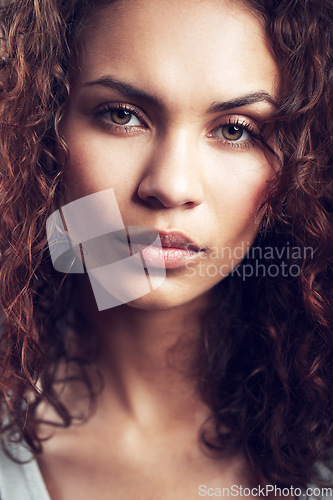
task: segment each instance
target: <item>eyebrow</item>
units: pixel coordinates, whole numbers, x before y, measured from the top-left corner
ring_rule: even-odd
[[[224,102],[216,102],[211,105],[208,110],[209,113],[219,112],[235,108],[260,102],[267,102],[273,106],[277,107],[277,102],[273,99],[272,95],[265,91],[261,91],[252,93]]]
[[[129,84],[110,77],[103,77],[99,79],[82,84],[83,87],[95,86],[95,85],[114,89],[124,95],[143,100],[155,106],[164,107],[164,105],[161,99]],[[260,102],[267,102],[277,107],[277,104],[272,95],[265,91],[259,91],[244,95],[228,101],[220,102],[213,102],[206,112],[210,113],[214,113],[228,110]]]
[[[98,85],[117,90],[124,95],[144,100],[149,103],[153,105],[163,107],[162,101],[157,97],[150,94],[127,83],[122,82],[109,77],[103,77],[95,81],[84,83],[83,86],[91,86]]]

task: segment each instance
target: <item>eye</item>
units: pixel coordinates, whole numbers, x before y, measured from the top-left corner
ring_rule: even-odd
[[[240,126],[232,125],[228,124],[221,127],[221,132],[223,137],[228,140],[248,140],[250,137],[249,133],[242,127]]]
[[[216,129],[212,134],[214,137],[218,137],[225,140],[234,142],[239,141],[241,142],[251,140],[251,135],[249,129],[248,131],[248,127],[240,124],[235,124],[229,123],[224,125],[223,125]]]
[[[109,109],[101,113],[104,118],[109,121],[116,125],[139,126],[141,125],[140,121],[134,114],[134,113],[125,109],[118,109]]]
[[[243,150],[247,149],[251,146],[255,147],[261,140],[260,128],[253,122],[248,120],[243,117],[230,116],[229,118],[224,118],[224,122],[207,134],[209,138],[212,138],[223,147],[225,147],[237,150]]]
[[[124,134],[137,133],[137,132],[147,128],[145,116],[143,112],[138,108],[126,103],[118,102],[116,103],[109,103],[94,111],[94,115],[99,125],[112,131],[118,134]]]

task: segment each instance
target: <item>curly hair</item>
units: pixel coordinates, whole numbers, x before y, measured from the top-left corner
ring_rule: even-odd
[[[280,164],[264,204],[265,214],[254,246],[256,250],[276,249],[276,255],[294,247],[299,252],[286,252],[285,258],[289,270],[296,265],[299,272],[273,275],[263,268],[261,273],[246,274],[246,268],[258,265],[257,255],[250,251],[239,267],[215,287],[215,302],[204,320],[198,348],[198,383],[203,397],[211,409],[213,417],[202,427],[202,439],[207,449],[219,453],[231,448],[240,448],[265,479],[283,486],[304,486],[311,481],[322,482],[316,465],[321,462],[329,466],[333,439],[333,295],[332,291],[333,217],[333,0],[242,0],[243,5],[258,15],[266,30],[283,77],[283,85],[276,114],[265,123],[262,133],[266,143],[272,144]],[[92,387],[85,367],[92,363],[91,340],[88,336],[82,354],[73,356],[64,325],[69,322],[68,295],[72,283],[53,271],[48,254],[45,230],[46,219],[58,206],[63,187],[61,182],[64,165],[57,160],[56,148],[69,156],[58,128],[70,91],[80,33],[86,19],[101,1],[79,0],[17,0],[1,8],[0,101],[0,235],[0,300],[2,311],[0,343],[0,435],[19,440],[24,439],[35,453],[42,452],[42,444],[36,430],[37,408],[43,400],[52,405],[64,426],[72,425],[74,418],[57,396],[58,368],[63,363],[75,363],[79,369],[77,377],[88,385],[93,400]],[[272,257],[264,259],[266,267],[276,263]]]

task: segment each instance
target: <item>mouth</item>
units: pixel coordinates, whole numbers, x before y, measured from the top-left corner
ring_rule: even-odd
[[[178,231],[173,231],[151,230],[143,232],[132,232],[129,227],[129,232],[130,246],[133,253],[141,252],[147,267],[151,266],[159,268],[174,269],[183,267],[200,257],[207,249],[194,242],[182,233]]]

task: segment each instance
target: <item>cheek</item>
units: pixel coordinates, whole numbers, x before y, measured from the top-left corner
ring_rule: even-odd
[[[69,162],[64,171],[64,181],[66,188],[66,199],[72,200],[109,188],[114,188],[117,196],[123,196],[135,182],[135,177],[134,173],[138,172],[141,161],[141,157],[136,147],[124,148],[119,142],[113,140],[108,137],[104,139],[90,132],[89,135],[85,135],[84,131],[77,130],[77,133],[68,133],[65,135],[70,154]]]
[[[254,177],[249,180],[240,179],[239,182],[229,186],[228,192],[225,197],[225,203],[229,210],[230,220],[234,226],[245,226],[252,221],[254,225],[258,218],[257,219],[258,210],[264,198],[264,194],[267,180],[265,176],[264,178],[258,177]]]
[[[251,241],[255,235],[261,219],[260,212],[258,215],[258,210],[264,199],[268,181],[273,174],[273,170],[262,152],[254,150],[248,153],[244,153],[229,155],[229,160],[224,162],[218,174],[215,169],[215,174],[212,179],[210,186],[215,207],[216,221],[216,227],[222,228],[219,232],[223,240],[228,242],[230,246],[236,244],[241,240]]]

